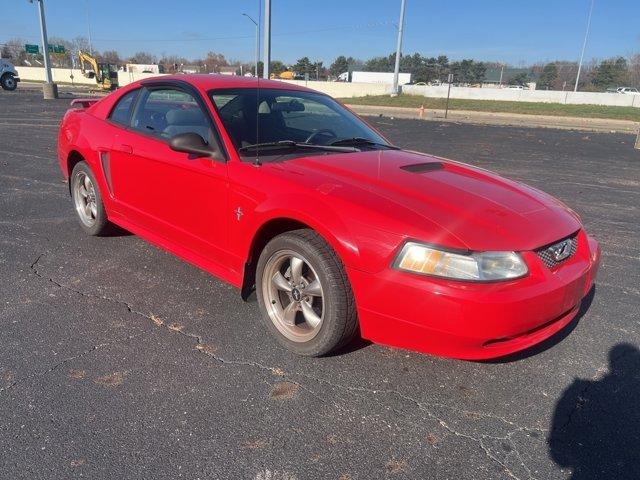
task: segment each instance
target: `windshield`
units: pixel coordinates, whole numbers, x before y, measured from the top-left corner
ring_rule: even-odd
[[[343,146],[352,146],[360,149],[393,148],[378,134],[357,117],[328,96],[312,92],[275,89],[240,89],[213,90],[209,93],[221,119],[236,148],[241,155],[256,155],[256,149],[267,143],[270,147],[279,142],[286,143],[306,144],[320,146],[343,145],[342,149],[336,147],[325,150],[338,152],[347,150]]]

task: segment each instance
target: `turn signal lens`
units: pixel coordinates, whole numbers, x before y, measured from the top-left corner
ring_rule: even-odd
[[[409,241],[403,248],[393,266],[399,269],[416,273],[430,275],[461,280],[482,281],[488,281],[518,278],[528,273],[527,267],[520,255],[514,252],[486,252],[467,254],[460,254],[438,249],[433,247]]]

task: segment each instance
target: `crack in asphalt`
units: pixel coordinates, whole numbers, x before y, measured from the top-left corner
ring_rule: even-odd
[[[1,150],[0,154],[4,154],[15,155],[30,158],[32,158],[54,162],[56,161],[56,157],[47,157],[35,154],[30,154],[19,152],[5,150]]]
[[[503,417],[489,413],[457,409],[449,405],[438,403],[426,403],[397,390],[389,389],[374,389],[340,384],[324,378],[300,372],[286,372],[277,367],[268,366],[258,362],[245,360],[231,360],[215,354],[209,347],[201,335],[185,331],[183,325],[168,324],[154,315],[137,310],[131,303],[107,296],[75,289],[41,273],[37,266],[45,253],[40,253],[29,267],[35,276],[49,282],[57,287],[81,296],[110,302],[123,306],[130,313],[141,317],[166,330],[186,337],[195,341],[197,351],[222,364],[255,368],[286,379],[325,403],[327,403],[322,397],[301,383],[294,380],[295,377],[304,378],[345,391],[370,395],[390,395],[417,406],[419,410],[435,421],[447,432],[457,437],[466,439],[476,443],[487,457],[500,466],[508,476],[517,480],[521,480],[506,463],[510,455],[515,455],[530,479],[534,478],[530,470],[522,458],[512,437],[518,433],[535,432],[547,433],[547,429],[521,426]],[[446,409],[462,417],[471,415],[499,421],[513,428],[505,436],[496,436],[485,434],[477,436],[456,429],[432,410],[437,408]],[[6,390],[21,382],[37,376],[42,376],[54,371],[64,364],[94,351],[108,344],[100,344],[75,356],[65,359],[44,372],[27,376],[0,390]],[[499,442],[508,442],[511,449],[502,460],[490,450],[487,440]],[[406,416],[407,412],[391,407],[393,411],[402,416]],[[332,404],[339,409],[344,409],[332,401]]]
[[[0,389],[0,393],[7,391],[15,387],[16,385],[34,378],[43,377],[57,370],[67,363],[85,356],[96,351],[98,349],[108,345],[106,342],[101,344],[98,344],[76,355],[64,359],[43,371],[37,372],[18,379]]]

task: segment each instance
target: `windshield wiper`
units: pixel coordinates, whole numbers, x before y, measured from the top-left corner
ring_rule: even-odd
[[[320,145],[301,142],[297,142],[290,140],[282,140],[284,141],[272,142],[267,142],[247,145],[238,149],[238,152],[243,153],[251,151],[267,151],[290,150],[301,150],[306,149],[339,152],[354,152],[359,150],[352,147],[346,146]]]
[[[388,144],[376,142],[363,137],[354,137],[350,138],[346,138],[337,140],[328,145],[335,146],[364,146],[368,145],[373,146],[379,146],[394,150],[399,150],[399,148]]]

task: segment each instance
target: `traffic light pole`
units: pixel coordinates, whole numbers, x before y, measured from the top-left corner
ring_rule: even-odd
[[[54,99],[58,98],[58,94],[57,85],[53,82],[51,70],[46,26],[44,7],[44,0],[34,0],[37,2],[39,10],[39,15],[41,30],[41,37],[43,50],[43,54],[46,77],[46,81],[43,87],[43,95],[44,99]]]

